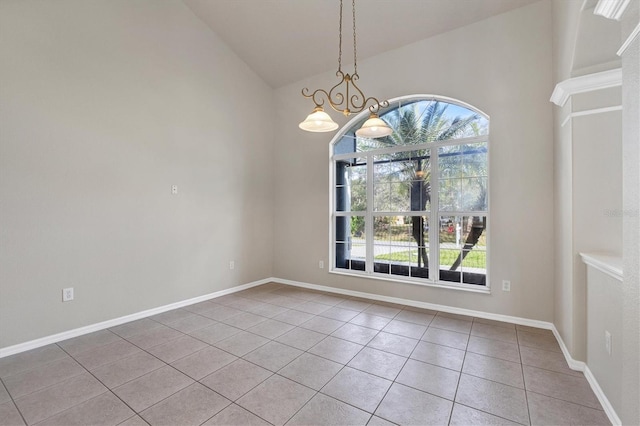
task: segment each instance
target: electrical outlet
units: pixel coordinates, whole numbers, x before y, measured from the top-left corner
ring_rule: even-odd
[[[229,268],[230,270],[234,270],[235,268],[235,263],[234,261],[230,261],[229,264]]]
[[[612,353],[612,347],[611,336],[610,332],[609,332],[605,330],[605,347],[606,351],[610,356]]]
[[[321,259],[319,262],[319,267],[320,269],[324,269],[324,263]]]
[[[172,185],[171,188],[171,193],[175,195],[176,194],[178,194],[178,186],[176,185]]]
[[[62,290],[62,301],[65,302],[72,301],[74,298],[74,288],[66,288]]]
[[[502,290],[505,291],[510,291],[511,286],[511,282],[508,280],[503,280],[502,283]]]

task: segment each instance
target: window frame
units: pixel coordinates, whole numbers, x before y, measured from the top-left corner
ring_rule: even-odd
[[[420,101],[438,101],[455,105],[468,109],[486,119],[488,124],[486,135],[422,143],[417,145],[407,145],[371,150],[334,154],[334,146],[363,119],[367,117],[370,112],[364,111],[353,118],[334,136],[329,145],[329,273],[335,274],[431,287],[443,288],[482,293],[491,293],[490,268],[490,237],[491,233],[490,206],[491,202],[490,191],[490,119],[487,114],[464,102],[451,98],[433,95],[411,95],[389,99],[389,107],[382,110],[380,115],[408,104]],[[336,218],[340,216],[349,217],[362,215],[365,219],[365,235],[373,235],[374,217],[379,216],[428,216],[430,225],[434,219],[439,226],[440,216],[480,216],[485,218],[486,260],[485,285],[470,284],[440,280],[440,266],[433,271],[429,270],[429,278],[424,278],[374,272],[374,238],[365,239],[366,250],[365,271],[336,267]],[[430,149],[430,163],[431,171],[430,188],[431,198],[429,211],[411,211],[409,215],[405,212],[376,212],[373,206],[373,157],[377,155],[419,150]],[[439,197],[432,194],[438,194],[439,188],[438,149],[443,146],[473,144],[471,143],[486,143],[486,156],[487,178],[486,182],[487,206],[485,211],[439,211]],[[338,161],[352,158],[367,158],[367,209],[363,211],[336,211],[336,165]],[[429,225],[429,263],[439,265],[440,248],[439,227]]]

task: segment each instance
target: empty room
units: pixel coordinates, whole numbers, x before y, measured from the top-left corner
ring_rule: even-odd
[[[640,409],[640,1],[627,0],[0,0],[0,425],[639,425]]]

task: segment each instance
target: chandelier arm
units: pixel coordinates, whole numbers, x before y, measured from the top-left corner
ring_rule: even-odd
[[[328,98],[329,96],[327,92],[323,89],[318,89],[313,92],[314,93],[309,94],[309,89],[305,87],[305,88],[302,89],[302,93],[303,97],[307,98],[311,98],[317,107],[320,107],[324,105],[324,101],[322,98],[316,99],[316,95],[320,94],[324,94]]]
[[[366,97],[362,91],[357,85],[356,82],[359,78],[358,74],[354,74],[351,78],[351,82],[355,90],[354,94],[350,96],[349,101],[354,109],[350,112],[356,113],[361,112],[364,108],[366,104]]]
[[[323,89],[317,89],[311,93],[307,87],[302,89],[302,95],[306,98],[311,98],[317,107],[323,106],[325,102],[321,95],[328,101],[330,107],[337,112],[343,113],[346,117],[353,113],[358,113],[364,110],[367,104],[372,103],[368,108],[371,113],[378,113],[381,109],[390,106],[388,101],[380,101],[374,97],[366,97],[362,91],[354,82],[358,79],[357,75],[352,76],[344,75],[340,72],[335,74],[340,78],[340,82],[333,86],[328,92]],[[339,91],[335,92],[345,83],[345,94]],[[351,85],[355,89],[356,93],[351,95]],[[346,99],[346,108],[340,109],[345,103]]]
[[[327,95],[330,107],[337,112],[344,113],[344,110],[339,108],[344,104],[345,100],[347,100],[346,110],[348,110],[348,97],[346,98],[340,91],[336,91],[346,80],[347,88],[348,88],[350,76],[349,78],[349,74],[345,75],[340,71],[335,74],[341,80],[330,89]]]
[[[389,101],[385,100],[381,102],[376,98],[374,97],[370,97],[366,99],[365,104],[365,105],[370,102],[368,101],[373,101],[373,104],[368,108],[371,113],[374,114],[378,114],[379,112],[382,108],[387,108],[389,105]]]
[[[373,97],[366,97],[362,91],[357,85],[356,82],[359,78],[358,74],[354,74],[351,78],[351,82],[357,93],[351,96],[349,100],[353,109],[349,112],[354,113],[358,113],[364,110],[369,103],[372,102],[374,103],[369,107],[370,113],[377,113],[381,108],[385,108],[389,106],[388,101],[384,101],[380,102],[377,98]]]

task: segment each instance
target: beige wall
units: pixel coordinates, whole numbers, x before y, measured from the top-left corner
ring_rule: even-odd
[[[580,252],[603,252],[619,256],[622,252],[622,176],[622,112],[614,110],[599,112],[602,108],[621,108],[621,91],[620,86],[574,95],[562,107],[554,106],[555,163],[554,168],[554,212],[556,229],[555,236],[555,307],[554,322],[573,358],[584,361],[587,357],[587,288],[586,269],[579,256]],[[554,72],[558,83],[576,75],[584,76],[588,70],[599,71],[620,67],[619,61],[610,61],[612,48],[620,44],[611,41],[620,39],[619,28],[614,22],[593,14],[593,6],[584,10],[579,1],[553,1],[554,27]],[[604,38],[601,44],[593,42],[601,32]],[[585,53],[587,44],[591,45],[591,53]],[[588,63],[587,59],[604,62]]]
[[[5,1],[0,4],[0,159],[0,348],[11,345],[272,276],[272,132],[268,109],[273,93],[247,66],[180,1],[139,0],[61,1]],[[75,301],[61,303],[61,288],[75,287]],[[179,194],[171,196],[170,185],[178,184]],[[236,260],[236,270],[229,271],[229,260]]]
[[[624,424],[640,424],[640,350],[640,38],[636,37],[634,42],[627,49],[622,58],[623,83],[623,208],[625,213],[623,219],[623,256],[624,280],[622,286],[623,299],[622,314],[622,352],[622,409],[619,414]],[[626,39],[640,23],[640,2],[631,2],[622,22],[622,40]]]
[[[638,126],[640,122],[638,77],[640,73],[640,43],[637,38],[620,60],[615,53],[640,20],[639,3],[631,1],[621,23],[592,15],[594,2],[589,2],[584,10],[574,2],[558,0],[553,2],[554,24],[554,72],[557,82],[576,75],[585,75],[592,71],[622,67],[622,87],[573,96],[563,108],[556,107],[554,114],[555,142],[556,146],[555,187],[556,244],[556,300],[555,323],[573,358],[584,360],[624,424],[640,424],[639,396],[640,380],[639,316],[640,296],[638,273],[640,232],[638,219],[640,184],[638,169],[640,163]],[[580,264],[576,257],[579,251],[606,252],[623,257],[623,283],[616,282]],[[573,118],[565,126],[561,125],[570,112],[621,105],[623,110]],[[604,327],[612,333],[613,355],[604,354]],[[594,163],[601,172],[592,173]],[[596,63],[584,62],[588,56]],[[588,288],[586,301],[584,288]],[[613,209],[612,217],[606,214]]]
[[[573,65],[575,47],[578,31],[580,11],[584,2],[583,0],[552,0],[552,7],[553,31],[553,67],[554,81],[559,82],[571,77]]]
[[[572,137],[571,141],[563,140],[559,143],[569,143],[571,147],[572,179],[571,197],[572,207],[571,234],[573,273],[572,295],[573,301],[573,320],[571,353],[574,358],[585,361],[588,357],[587,346],[587,317],[600,309],[604,309],[605,305],[599,306],[597,301],[587,306],[587,269],[580,258],[579,253],[602,252],[617,256],[622,256],[622,167],[622,111],[607,112],[575,117],[565,124],[571,127]],[[591,111],[595,108],[621,107],[621,91],[620,86],[595,92],[573,95],[572,100],[572,111],[576,113]],[[604,340],[599,334],[597,342],[602,347]],[[616,334],[619,339],[619,328]]]
[[[335,77],[331,71],[276,90],[280,131],[276,138],[275,177],[275,252],[274,271],[277,277],[348,289],[547,321],[553,321],[553,163],[552,108],[547,99],[552,88],[551,8],[549,2],[544,1],[442,35],[424,40],[359,62],[360,83],[366,94],[386,98],[415,94],[435,94],[456,98],[475,106],[491,116],[490,155],[491,178],[490,201],[490,245],[492,294],[488,295],[332,274],[318,267],[319,259],[329,263],[329,143],[334,134],[309,134],[298,129],[297,125],[314,106],[300,95],[301,88],[331,87]],[[512,292],[502,292],[502,279],[511,279]],[[339,123],[344,124],[346,119],[338,117]]]
[[[572,130],[571,123],[562,127],[572,110],[570,100],[562,107],[554,107],[554,222],[555,226],[554,239],[554,323],[569,351],[575,346],[573,334],[573,268],[574,260],[572,237],[572,220],[573,214],[571,193],[573,185],[572,162]],[[581,8],[583,2],[579,0],[553,0],[552,5],[553,27],[553,65],[554,83],[559,82],[571,77],[572,66]]]
[[[573,184],[572,163],[572,127],[570,122],[564,126],[560,125],[571,112],[571,98],[563,108],[559,108],[554,117],[554,223],[555,227],[554,238],[554,277],[555,281],[554,292],[554,323],[569,351],[574,346],[573,329],[573,285],[573,264],[574,260],[572,236],[573,232],[572,221],[573,216],[572,191]]]
[[[587,355],[586,362],[601,388],[617,413],[621,413],[622,405],[622,368],[623,364],[622,339],[620,332],[622,328],[622,282],[588,265],[586,269],[588,294],[586,306],[589,313],[587,320]],[[605,340],[605,331],[612,333],[612,346],[611,355],[606,351]]]

